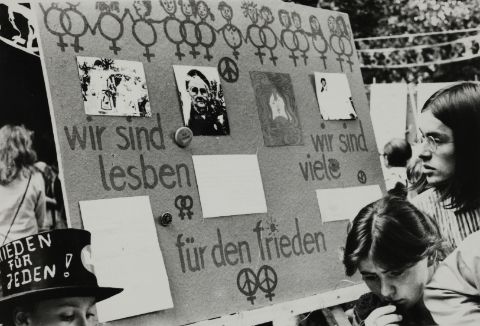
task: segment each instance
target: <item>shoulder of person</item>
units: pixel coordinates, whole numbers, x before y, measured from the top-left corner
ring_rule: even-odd
[[[410,199],[410,202],[416,206],[420,206],[429,203],[434,202],[438,202],[439,198],[434,189],[435,188],[430,188]]]
[[[45,187],[45,181],[42,173],[36,169],[31,172],[31,184],[38,186]]]
[[[480,240],[480,232],[478,231],[469,236],[442,262],[437,267],[432,278],[425,288],[424,297],[425,304],[431,313],[435,321],[440,325],[479,325],[480,317],[480,310],[477,305],[480,300],[480,275],[478,271],[480,270],[480,247],[478,244]]]
[[[465,238],[460,244],[457,249],[457,251],[461,252],[462,256],[464,260],[468,260],[467,263],[471,263],[472,258],[473,259],[480,260],[480,231],[476,231]]]
[[[480,230],[471,234],[461,242],[457,248],[441,263],[440,263],[433,276],[431,284],[428,285],[436,288],[453,289],[463,288],[463,291],[469,292],[468,285],[480,291],[480,275],[476,275],[480,269]],[[451,280],[453,276],[456,281]],[[454,285],[459,282],[456,287]],[[480,292],[478,294],[480,297]]]

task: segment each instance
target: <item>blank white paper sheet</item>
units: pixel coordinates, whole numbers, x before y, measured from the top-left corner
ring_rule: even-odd
[[[150,203],[148,196],[118,198],[86,201],[79,201],[84,228],[92,233],[92,257],[95,268],[95,272],[100,286],[125,288],[123,292],[104,301],[97,303],[97,309],[99,321],[104,322],[171,308],[173,304],[167,275],[158,240]]]
[[[405,138],[407,110],[407,93],[408,91],[406,83],[391,83],[387,84],[381,83],[371,84],[370,93],[370,114],[375,136],[378,149],[380,153],[383,152],[384,145],[393,138]]]
[[[379,186],[380,185],[371,185],[367,186],[363,186],[342,188],[322,189],[316,190],[317,198],[322,220],[324,222],[328,222],[342,220],[353,220],[354,218],[363,207],[376,200],[382,198],[383,195]]]
[[[193,157],[193,161],[199,193],[200,200],[204,218],[259,213],[266,213],[267,209],[265,197],[257,156],[255,155],[199,155]]]

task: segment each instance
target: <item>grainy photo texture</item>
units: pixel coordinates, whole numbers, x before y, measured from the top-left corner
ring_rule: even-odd
[[[214,136],[229,135],[230,131],[223,91],[217,69],[213,67],[173,66],[175,74],[178,90],[181,98],[183,115],[185,126],[189,127],[192,131],[194,136]]]
[[[81,91],[84,103],[85,113],[89,115],[135,116],[144,117],[150,117],[151,113],[146,81],[144,70],[141,62],[107,59],[109,58],[81,57],[77,57],[77,61],[81,85]]]
[[[265,146],[303,145],[303,137],[291,81],[290,75],[279,73],[272,73],[255,71],[250,73],[253,88],[254,88],[258,112],[264,138]]]
[[[326,120],[335,120],[356,119],[357,117],[354,107],[350,89],[346,75],[342,73],[323,73],[315,72],[315,76],[316,92],[320,111],[323,119]]]

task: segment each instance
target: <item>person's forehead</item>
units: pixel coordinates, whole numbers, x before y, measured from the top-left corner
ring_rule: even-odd
[[[420,114],[419,121],[419,128],[423,134],[434,133],[441,133],[445,134],[452,135],[452,130],[441,121],[433,115],[432,111],[428,110]]]
[[[197,86],[201,86],[205,87],[206,85],[206,84],[200,77],[196,76],[195,76],[191,78],[190,83],[190,87]]]
[[[376,273],[378,268],[374,263],[371,257],[366,257],[368,258],[361,259],[358,264],[358,268],[360,272]]]
[[[369,257],[363,259],[359,261],[358,266],[358,270],[362,273],[366,273],[383,274],[389,271],[391,271],[379,262],[373,260],[371,256],[367,256]]]
[[[67,307],[79,307],[79,308],[92,306],[95,302],[95,298],[90,296],[86,297],[67,297],[51,299],[41,300],[39,302],[40,305],[44,307],[56,308]]]
[[[283,101],[283,100],[280,95],[279,93],[272,92],[272,93],[269,98],[270,102],[274,102]]]

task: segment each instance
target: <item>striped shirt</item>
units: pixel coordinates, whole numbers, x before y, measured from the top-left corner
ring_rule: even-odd
[[[480,208],[470,211],[460,213],[452,209],[447,209],[443,207],[444,202],[441,202],[439,194],[432,188],[425,191],[412,199],[410,200],[416,207],[436,220],[440,228],[443,237],[452,244],[453,248],[456,248],[467,236],[476,231],[480,230]]]

